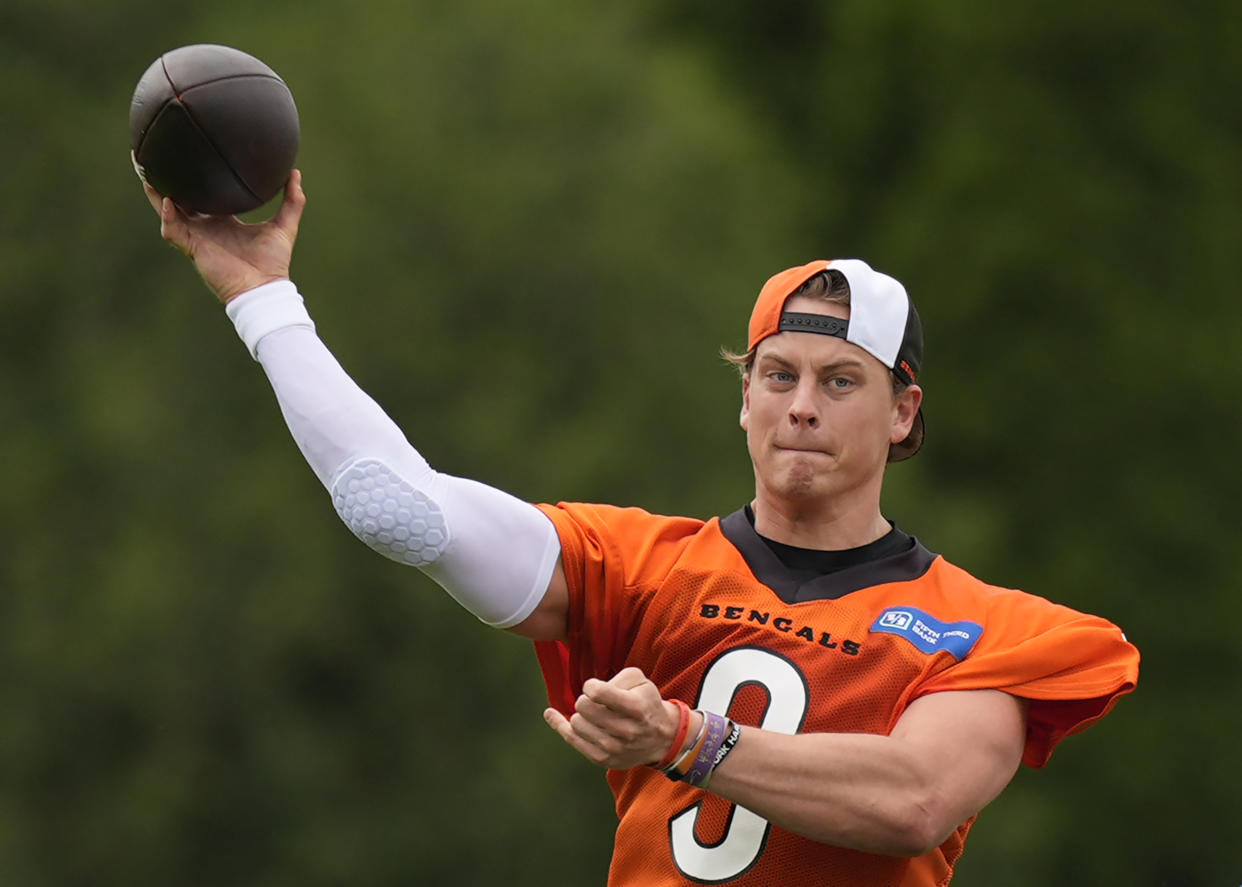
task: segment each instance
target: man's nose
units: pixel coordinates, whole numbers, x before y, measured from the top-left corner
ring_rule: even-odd
[[[820,421],[815,380],[805,378],[799,381],[790,404],[788,414],[789,423],[793,428],[801,425],[812,428],[816,427]]]

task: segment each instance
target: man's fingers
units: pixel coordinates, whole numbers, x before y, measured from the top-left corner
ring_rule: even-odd
[[[295,240],[306,201],[305,193],[302,188],[300,170],[294,169],[286,183],[284,194],[281,205],[273,219],[274,226],[286,233],[290,240]]]
[[[572,732],[569,722],[556,708],[549,707],[544,710],[544,718],[548,725],[564,738],[567,738],[566,734]]]
[[[554,708],[548,707],[544,712],[545,721],[564,741],[589,760],[600,765],[604,764],[608,757],[607,753],[597,746],[589,741],[571,725],[570,721]]]
[[[602,751],[600,744],[616,744],[604,731],[587,722],[581,715],[576,714],[572,721],[554,708],[548,707],[544,712],[544,718],[550,727],[554,730],[568,743],[584,754],[593,759]]]
[[[186,219],[170,198],[161,198],[160,214],[161,218],[161,236],[168,242],[188,255],[190,254],[189,229]]]
[[[545,722],[566,742],[580,751],[579,740],[569,720],[560,712],[554,708],[545,708],[544,715]]]
[[[633,705],[631,710],[622,710],[602,704],[591,699],[584,694],[577,699],[574,711],[592,724],[612,735],[627,738],[634,737],[642,721],[642,706]]]
[[[161,220],[161,236],[169,243],[188,253],[188,228],[172,200],[162,195],[144,181],[142,185],[149,203]]]
[[[614,734],[603,726],[592,722],[580,713],[576,713],[568,720],[574,733],[582,742],[586,746],[596,751],[600,759],[618,753],[628,739]],[[598,760],[595,756],[591,760]]]
[[[608,683],[615,687],[626,689],[631,689],[649,681],[644,673],[637,667],[630,666],[623,669],[614,676]]]
[[[642,700],[637,697],[633,690],[620,688],[611,684],[600,681],[589,681],[584,684],[582,696],[591,702],[621,714],[632,717],[640,714],[643,708]]]
[[[146,196],[149,202],[156,214],[162,216],[162,203],[164,198],[147,183],[143,181],[142,185]]]
[[[640,714],[648,701],[635,691],[648,686],[658,696],[656,688],[638,668],[628,667],[620,672],[607,682],[589,678],[583,685],[583,695],[594,702],[625,714],[634,715]]]

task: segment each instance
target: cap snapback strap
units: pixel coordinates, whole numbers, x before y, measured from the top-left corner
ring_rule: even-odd
[[[833,336],[846,339],[848,330],[848,320],[829,315],[785,312],[781,315],[777,332],[791,331],[810,332]]]

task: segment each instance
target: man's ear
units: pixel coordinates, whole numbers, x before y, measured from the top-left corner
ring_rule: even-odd
[[[739,418],[739,424],[743,430],[748,430],[749,398],[750,376],[748,371],[742,378],[742,405]]]
[[[923,396],[922,389],[917,385],[909,385],[895,397],[893,417],[893,423],[890,435],[890,443],[897,443],[905,439],[909,434],[922,402]]]

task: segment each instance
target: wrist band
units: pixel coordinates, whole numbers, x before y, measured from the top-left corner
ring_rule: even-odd
[[[679,699],[669,699],[679,709],[679,723],[672,743],[668,751],[663,758],[653,765],[657,769],[663,770],[667,767],[678,757],[686,738],[690,721],[690,711],[688,705]]]
[[[693,786],[701,786],[707,781],[715,764],[716,757],[729,733],[729,720],[713,712],[704,712],[706,727],[704,739],[696,755],[684,777],[684,781]]]
[[[684,782],[696,787],[704,788],[715,769],[733,749],[740,736],[740,726],[723,716],[710,712],[699,712],[703,717],[703,724],[691,747],[672,764],[661,770],[670,780]]]
[[[683,781],[685,777],[685,771],[681,769],[683,764],[689,761],[693,761],[700,751],[707,732],[707,720],[705,716],[698,733],[688,749],[678,757],[676,761],[661,771],[672,781]]]
[[[731,751],[740,737],[740,725],[732,722],[732,729],[715,755],[706,779],[698,786],[701,788],[706,788],[711,776],[720,764]]]

